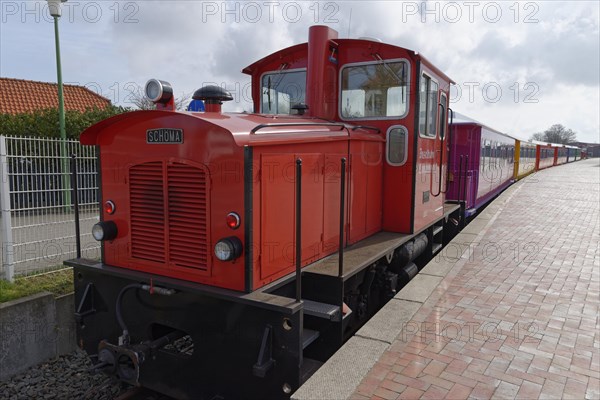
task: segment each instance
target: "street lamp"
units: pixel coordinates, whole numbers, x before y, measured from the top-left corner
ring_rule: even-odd
[[[58,21],[62,14],[61,4],[68,0],[47,0],[50,15],[54,18],[54,23],[57,71],[58,97],[58,102],[59,124],[61,143],[61,152],[60,156],[62,160],[62,175],[65,205],[66,207],[70,207],[71,201],[69,187],[69,178],[68,174],[69,168],[66,141],[65,116],[63,86],[60,52]]]

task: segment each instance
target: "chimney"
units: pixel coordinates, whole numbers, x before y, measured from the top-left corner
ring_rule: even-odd
[[[337,102],[337,76],[338,72],[337,65],[337,45],[332,41],[338,38],[338,32],[326,26],[312,26],[309,30],[308,53],[308,64],[306,94],[306,103],[308,106],[307,115],[330,120],[335,118]]]

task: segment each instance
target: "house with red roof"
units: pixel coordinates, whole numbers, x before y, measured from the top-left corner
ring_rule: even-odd
[[[28,113],[49,108],[54,109],[58,109],[58,85],[55,83],[41,82],[28,80],[0,77],[0,114],[14,114]],[[87,109],[95,108],[104,109],[112,104],[110,100],[83,86],[64,84],[64,94],[65,110],[75,110],[83,112]]]

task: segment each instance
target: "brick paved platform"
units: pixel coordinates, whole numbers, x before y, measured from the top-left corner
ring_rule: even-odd
[[[511,186],[475,220],[368,324],[337,353],[294,395],[293,399],[337,398],[366,399],[445,398],[600,399],[600,161],[595,159],[557,167],[539,172]]]

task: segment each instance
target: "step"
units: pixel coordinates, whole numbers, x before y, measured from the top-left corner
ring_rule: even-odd
[[[302,345],[304,350],[307,347],[316,340],[319,336],[319,332],[314,330],[307,329],[305,328],[302,333]]]
[[[434,255],[441,250],[441,249],[443,245],[439,243],[433,243],[432,246],[432,255]]]
[[[303,360],[300,373],[300,384],[302,384],[308,380],[323,364],[323,362],[309,358],[304,357]]]
[[[341,321],[341,311],[339,306],[303,299],[304,311],[305,314],[334,321]]]
[[[443,226],[434,226],[433,231],[433,236],[435,236],[441,232],[443,231]]]

